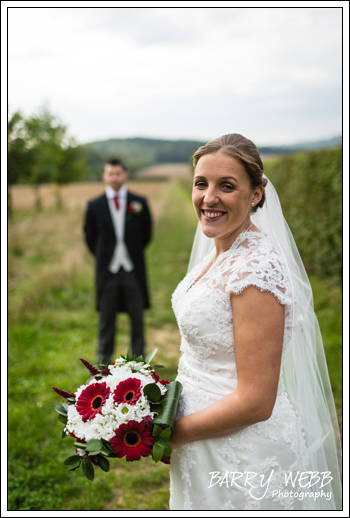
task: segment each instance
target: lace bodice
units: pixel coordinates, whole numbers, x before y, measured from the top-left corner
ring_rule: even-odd
[[[220,255],[211,266],[215,253],[215,249],[184,278],[173,294],[172,303],[182,338],[181,345],[182,354],[179,366],[179,372],[186,370],[186,364],[191,365],[194,369],[227,378],[236,379],[232,318],[231,293],[239,295],[247,286],[256,286],[259,290],[271,292],[281,304],[285,305],[285,328],[283,350],[285,352],[290,336],[292,325],[296,326],[302,319],[296,310],[292,319],[293,296],[287,272],[281,257],[262,233],[243,231],[227,251]]]

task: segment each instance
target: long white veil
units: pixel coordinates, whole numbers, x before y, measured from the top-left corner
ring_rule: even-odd
[[[293,320],[297,318],[295,311],[297,305],[302,316],[302,325],[293,327],[291,340],[282,364],[282,370],[284,386],[294,407],[297,411],[305,434],[310,470],[319,474],[329,472],[332,479],[324,488],[327,493],[332,492],[331,500],[321,499],[307,499],[313,510],[341,510],[342,501],[341,490],[341,445],[336,411],[328,373],[322,338],[313,305],[312,289],[292,234],[283,215],[278,196],[272,184],[269,180],[265,189],[266,199],[264,206],[251,216],[251,220],[272,243],[284,260],[289,276],[292,288],[293,304]],[[203,234],[198,223],[189,264],[189,271],[198,263],[214,248],[214,241]],[[311,487],[309,491],[316,490]]]

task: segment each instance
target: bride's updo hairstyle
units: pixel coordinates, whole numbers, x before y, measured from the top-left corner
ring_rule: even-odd
[[[242,164],[250,180],[251,189],[254,190],[260,186],[266,187],[267,179],[263,177],[263,164],[257,148],[252,141],[237,133],[232,134],[227,134],[209,142],[197,150],[193,156],[193,164],[195,168],[201,156],[215,153],[219,151],[236,159]],[[263,206],[265,201],[265,190],[264,190],[260,201],[256,206],[252,207],[251,212],[256,212],[257,208]]]

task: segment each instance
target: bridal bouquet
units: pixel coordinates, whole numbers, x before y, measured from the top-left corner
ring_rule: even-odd
[[[126,457],[126,461],[134,461],[151,455],[155,462],[162,461],[166,463],[170,462],[171,447],[169,441],[182,387],[179,382],[160,380],[153,367],[149,363],[157,351],[152,351],[145,360],[141,357],[120,356],[112,364],[93,366],[85,360],[80,359],[87,368],[91,376],[87,383],[79,387],[74,394],[52,387],[55,392],[64,398],[61,405],[55,405],[59,420],[65,425],[62,434],[63,438],[69,435],[75,438],[76,454],[66,459],[64,463],[71,472],[81,465],[85,476],[92,481],[94,477],[94,466],[98,465],[103,471],[109,471],[109,457]]]

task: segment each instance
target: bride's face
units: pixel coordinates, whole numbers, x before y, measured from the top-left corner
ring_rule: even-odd
[[[227,249],[241,232],[249,226],[252,203],[257,204],[260,198],[258,192],[252,191],[248,175],[238,160],[221,152],[205,155],[199,159],[195,169],[192,197],[194,207],[203,232],[207,237],[214,238],[217,246]]]

